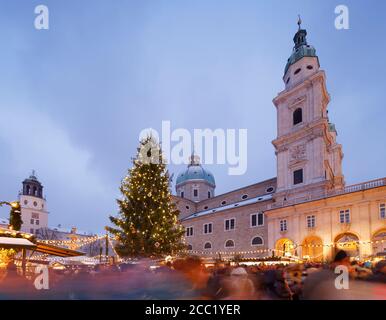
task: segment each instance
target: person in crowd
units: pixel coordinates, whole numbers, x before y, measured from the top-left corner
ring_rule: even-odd
[[[249,277],[247,272],[244,267],[237,267],[230,272],[230,277],[224,280],[224,285],[228,294],[223,300],[250,300],[256,298],[256,292],[254,284]]]

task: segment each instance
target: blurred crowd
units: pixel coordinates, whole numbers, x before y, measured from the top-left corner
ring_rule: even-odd
[[[48,278],[49,289],[37,290],[35,285],[36,277],[23,277],[12,262],[0,278],[0,299],[158,299],[192,299],[215,300],[292,300],[315,299],[386,299],[386,259],[375,263],[351,261],[344,251],[340,251],[333,262],[328,264],[308,263],[283,265],[279,263],[270,265],[262,263],[248,266],[241,264],[232,265],[220,263],[207,268],[198,257],[189,257],[154,266],[154,261],[144,259],[136,263],[123,263],[116,265],[97,265],[92,267],[72,268],[61,270],[49,269]],[[347,276],[336,272],[337,265],[347,271]],[[348,281],[347,286],[342,282]]]

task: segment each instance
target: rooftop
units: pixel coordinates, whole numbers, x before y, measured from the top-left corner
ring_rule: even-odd
[[[241,207],[243,206],[252,204],[269,200],[271,200],[273,196],[272,192],[271,194],[267,194],[259,196],[245,200],[237,202],[227,205],[221,206],[198,212],[195,213],[181,220],[183,221],[215,213],[223,211],[230,209]]]

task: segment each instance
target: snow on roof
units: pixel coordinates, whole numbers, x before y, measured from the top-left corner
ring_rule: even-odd
[[[73,230],[72,229],[72,228],[53,227],[49,227],[50,230],[58,232],[71,234]],[[90,232],[88,232],[80,230],[76,230],[75,234],[80,235],[88,235],[86,236],[94,235]]]
[[[213,208],[195,213],[181,220],[187,220],[210,214],[215,213],[234,208],[240,207],[251,204],[259,202],[266,201],[272,199],[272,194],[265,194],[267,195],[263,195],[255,197],[250,199],[237,202],[231,204]]]
[[[36,245],[30,241],[26,239],[22,238],[4,237],[0,237],[0,246],[4,245],[7,246],[20,246],[31,247],[35,247]]]

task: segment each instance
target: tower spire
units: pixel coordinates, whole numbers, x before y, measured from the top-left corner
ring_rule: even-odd
[[[298,23],[297,21],[298,26],[298,30],[301,30],[301,26],[302,22],[300,14],[298,14]]]

